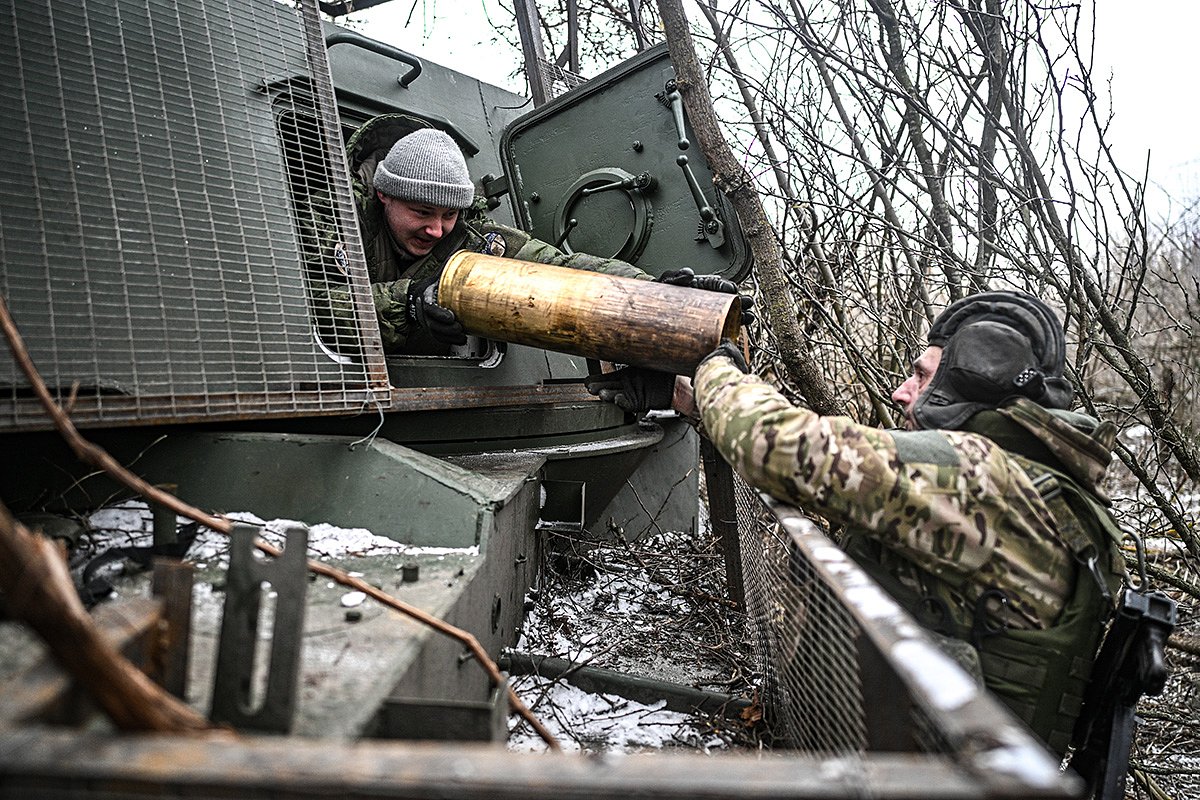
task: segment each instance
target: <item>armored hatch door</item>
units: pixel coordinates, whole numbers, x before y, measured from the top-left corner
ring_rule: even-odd
[[[624,259],[653,274],[688,266],[700,274],[719,274],[737,281],[748,273],[751,258],[732,209],[713,187],[712,173],[696,142],[674,86],[674,72],[665,44],[646,51],[512,123],[501,138],[501,151],[517,220],[536,237],[568,251]]]

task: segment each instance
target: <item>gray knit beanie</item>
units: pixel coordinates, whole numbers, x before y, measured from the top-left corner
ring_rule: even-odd
[[[423,128],[407,135],[397,141],[377,167],[373,182],[374,188],[389,196],[408,201],[455,209],[466,209],[474,200],[474,189],[462,152],[451,137],[443,131],[431,128]]]

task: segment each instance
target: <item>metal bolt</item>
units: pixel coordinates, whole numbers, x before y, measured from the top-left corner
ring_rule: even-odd
[[[363,615],[361,610],[357,609],[350,609],[345,612],[345,620],[348,622],[355,623],[361,621]]]
[[[537,192],[533,192],[530,196],[530,202],[539,203],[541,200],[540,194]]]
[[[406,564],[402,566],[401,575],[402,584],[403,583],[417,582],[419,578],[419,564]]]
[[[635,140],[632,144],[632,148],[634,152],[641,153],[644,149],[643,143],[639,140]]]

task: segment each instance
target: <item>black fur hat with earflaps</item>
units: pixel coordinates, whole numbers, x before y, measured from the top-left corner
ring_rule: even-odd
[[[932,380],[913,408],[916,420],[924,429],[957,429],[980,410],[997,408],[1013,397],[1025,397],[1048,409],[1069,409],[1074,393],[1072,384],[1063,377],[1065,362],[1065,339],[1058,317],[1043,301],[1027,293],[1010,291],[991,291],[965,297],[945,309],[934,322],[928,336],[929,345],[943,347],[942,359]]]

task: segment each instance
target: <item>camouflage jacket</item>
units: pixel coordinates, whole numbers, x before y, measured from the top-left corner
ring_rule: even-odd
[[[1053,515],[1021,465],[996,443],[982,435],[953,431],[938,432],[958,456],[956,466],[946,466],[947,459],[914,460],[910,439],[930,432],[883,431],[840,417],[824,417],[794,406],[761,379],[743,373],[722,357],[702,363],[695,376],[695,397],[707,430],[718,450],[751,485],[876,540],[887,554],[889,571],[909,589],[924,595],[925,587],[912,584],[932,574],[962,594],[962,603],[971,608],[983,592],[998,587],[1015,600],[1002,622],[1010,628],[1040,630],[1053,624],[1073,589],[1076,570],[1070,550],[1057,531]]]
[[[350,139],[347,149],[357,214],[374,305],[385,352],[402,350],[408,338],[407,292],[411,283],[439,275],[450,255],[462,249],[516,259],[641,279],[651,279],[650,275],[627,262],[580,253],[568,254],[517,229],[494,222],[486,217],[486,200],[478,196],[473,205],[462,213],[456,226],[428,255],[412,260],[394,242],[387,225],[382,203],[375,192],[372,183],[376,166],[391,144],[419,123],[404,115],[390,114],[368,121]],[[331,294],[329,300],[337,317],[349,313],[348,296]],[[331,254],[337,243],[329,242]]]

